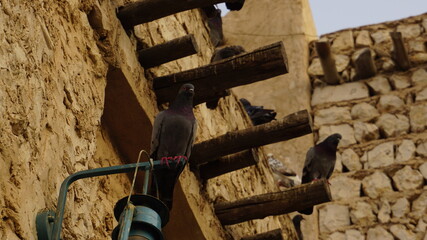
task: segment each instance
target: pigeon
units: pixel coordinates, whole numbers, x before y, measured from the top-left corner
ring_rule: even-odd
[[[202,8],[202,10],[205,14],[207,18],[207,20],[209,31],[209,32],[210,39],[214,47],[222,45],[224,41],[222,22],[221,14],[221,10],[216,7],[217,6],[211,5],[213,6],[209,6]]]
[[[252,122],[254,126],[258,125],[270,122],[270,121],[275,120],[275,118],[277,114],[274,110],[270,109],[266,109],[265,110],[263,106],[254,106],[246,99],[241,97],[240,102],[242,103]]]
[[[286,167],[282,162],[278,160],[273,157],[273,154],[270,153],[267,155],[267,159],[269,166],[273,173],[273,177],[277,186],[280,188],[281,187],[289,188],[295,186],[295,184],[294,180],[289,177],[294,176],[296,176],[296,173],[292,170]]]
[[[156,160],[161,160],[161,164],[166,164],[168,168],[159,169],[153,171],[153,178],[151,186],[151,195],[157,195],[162,202],[166,204],[170,211],[172,207],[174,186],[180,174],[184,168],[184,164],[179,164],[182,159],[189,159],[196,132],[197,128],[197,123],[193,111],[193,106],[194,86],[191,84],[184,84],[180,89],[178,94],[168,109],[161,112],[156,116],[154,123],[151,141],[151,152],[150,157]],[[169,167],[168,160],[174,160],[177,164]]]
[[[229,46],[218,49],[215,50],[211,58],[211,63],[217,62],[221,60],[225,59],[241,54],[245,52],[244,48],[238,45],[232,45],[230,46]],[[218,105],[219,98],[215,98],[217,99],[210,100],[206,102],[206,106],[210,109],[215,109]],[[230,92],[227,88],[224,95],[228,96],[229,94],[230,96]]]
[[[293,223],[297,234],[298,240],[303,240],[303,237],[301,229],[301,221],[304,220],[303,216],[298,214],[296,215],[292,218],[292,221]]]
[[[310,148],[307,153],[302,176],[302,184],[322,179],[329,179],[333,172],[335,164],[336,158],[336,152],[339,142],[342,138],[341,134],[336,133],[329,136],[323,141],[315,146]],[[308,215],[312,213],[313,209],[312,207],[303,210],[298,212]]]
[[[234,2],[226,2],[226,7],[231,11],[239,11],[243,6],[245,2],[245,0],[238,0]]]
[[[231,45],[229,46],[228,46],[218,49],[215,50],[211,58],[211,63],[219,61],[225,59],[241,54],[245,52],[245,50],[242,46],[236,45]]]

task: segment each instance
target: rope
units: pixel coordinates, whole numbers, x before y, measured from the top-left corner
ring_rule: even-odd
[[[151,159],[147,151],[143,150],[142,149],[139,153],[137,161],[137,165],[136,165],[134,174],[131,186],[130,191],[127,202],[127,204],[129,204],[131,196],[132,196],[133,191],[137,175],[138,169],[138,164],[140,161],[142,153],[145,153],[149,160],[150,164],[150,171],[152,171],[154,166],[153,161],[153,159]]]

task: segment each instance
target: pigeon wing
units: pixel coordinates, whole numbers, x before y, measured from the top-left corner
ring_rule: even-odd
[[[303,170],[302,179],[302,183],[306,183],[311,182],[312,178],[311,180],[309,174],[312,170],[312,163],[315,156],[315,152],[314,147],[311,147],[307,152],[305,161]]]
[[[162,128],[166,113],[167,112],[163,111],[156,115],[154,122],[152,132],[151,141],[150,156],[155,160],[159,160],[157,154],[157,153],[160,143]]]

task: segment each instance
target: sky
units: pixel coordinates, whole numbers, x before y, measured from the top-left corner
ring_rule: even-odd
[[[351,28],[388,21],[395,20],[421,14],[427,12],[427,0],[352,0],[309,0],[318,35],[333,32],[347,28]],[[224,4],[220,4],[219,6],[222,11],[222,15],[225,15],[227,11]]]

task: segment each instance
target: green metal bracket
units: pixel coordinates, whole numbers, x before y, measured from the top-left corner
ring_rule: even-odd
[[[167,168],[167,164],[161,164],[160,160],[154,161],[152,167],[149,162],[143,162],[109,167],[86,170],[74,173],[65,179],[61,185],[56,212],[49,210],[38,213],[36,217],[36,227],[38,240],[60,240],[60,237],[66,202],[66,198],[69,186],[74,182],[80,179],[123,173],[127,173],[135,170],[136,166],[140,170],[150,170],[153,166],[153,169],[158,169]],[[168,164],[172,167],[176,167],[176,162],[170,160]],[[144,183],[145,193],[148,179],[146,176]],[[184,165],[187,161],[181,160],[180,164]]]

